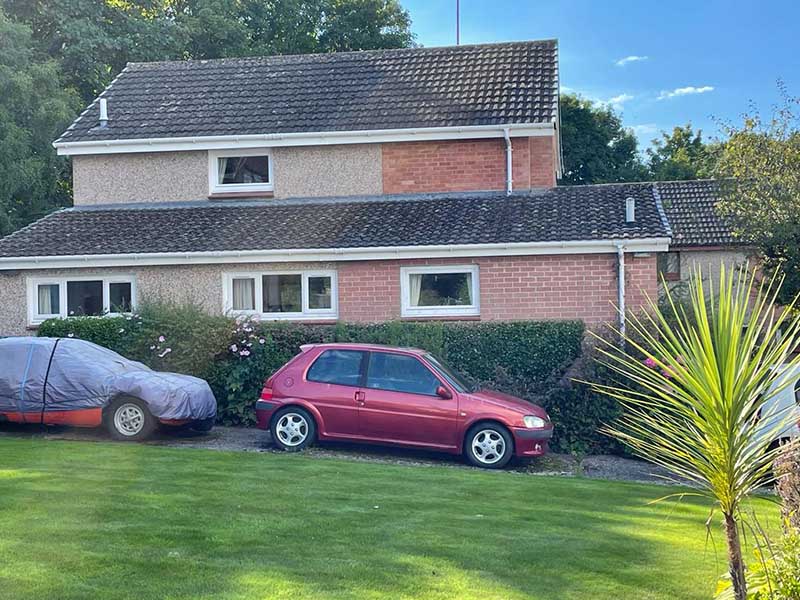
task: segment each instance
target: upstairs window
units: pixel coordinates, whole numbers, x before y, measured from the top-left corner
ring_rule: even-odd
[[[114,315],[131,312],[135,306],[135,280],[129,276],[116,276],[105,278],[100,277],[94,278],[90,277],[42,279],[38,278],[28,280],[28,303],[29,323],[34,325],[50,318],[63,318],[73,316],[100,316],[108,314]]]
[[[209,182],[210,194],[243,193],[256,193],[271,192],[273,188],[271,155],[267,149],[247,149],[249,150],[209,151]]]

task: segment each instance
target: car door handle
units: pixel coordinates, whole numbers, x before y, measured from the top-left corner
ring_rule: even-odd
[[[356,391],[354,395],[354,398],[357,404],[362,405],[364,405],[365,401],[365,392],[361,391]]]

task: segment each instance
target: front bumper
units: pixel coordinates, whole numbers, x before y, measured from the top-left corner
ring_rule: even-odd
[[[514,437],[515,445],[515,455],[519,457],[532,457],[544,455],[548,452],[548,441],[553,435],[553,427],[552,426],[542,429],[513,428],[512,433]]]
[[[263,400],[258,400],[255,406],[257,422],[257,427],[261,429],[268,430],[270,429],[270,423],[272,415],[279,404],[278,402]]]

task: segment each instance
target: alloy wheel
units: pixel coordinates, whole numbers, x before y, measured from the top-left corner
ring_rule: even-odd
[[[282,443],[289,447],[295,447],[300,445],[307,439],[309,432],[309,426],[305,417],[297,413],[292,412],[284,414],[280,417],[276,425],[275,430],[276,434]]]
[[[471,446],[472,452],[475,458],[481,463],[487,465],[492,465],[500,461],[505,455],[507,448],[504,438],[497,431],[490,429],[484,429],[478,431],[472,439]]]
[[[140,433],[145,425],[146,416],[142,408],[135,404],[131,403],[124,403],[119,406],[114,413],[113,419],[115,428],[121,435],[128,436],[134,436]]]

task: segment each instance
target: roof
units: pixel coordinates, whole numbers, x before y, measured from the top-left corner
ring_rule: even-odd
[[[424,355],[429,353],[427,351],[413,347],[404,347],[379,344],[366,343],[346,342],[328,342],[330,343],[308,344],[300,346],[301,350],[305,352],[306,350],[322,348],[323,349],[347,349],[367,351],[371,350],[375,351],[390,350],[419,355]]]
[[[718,213],[715,206],[719,199],[719,184],[713,180],[696,180],[694,181],[681,181],[659,182],[655,185],[673,232],[673,240],[671,246],[676,248],[694,246],[715,246],[736,245],[740,243],[733,236],[732,229]]]
[[[224,201],[75,207],[58,211],[0,240],[0,257],[65,256],[165,253],[227,252],[359,248],[385,248],[549,242],[647,239],[669,237],[669,229],[651,183],[563,187],[513,194],[495,192],[258,201]],[[636,198],[636,222],[625,223],[625,199]]]
[[[108,127],[99,128],[99,103],[97,98],[55,143],[65,142],[206,136],[272,134],[514,124],[557,123],[559,91],[557,41],[549,40],[492,44],[282,56],[142,63],[130,63],[100,96],[108,101]]]

